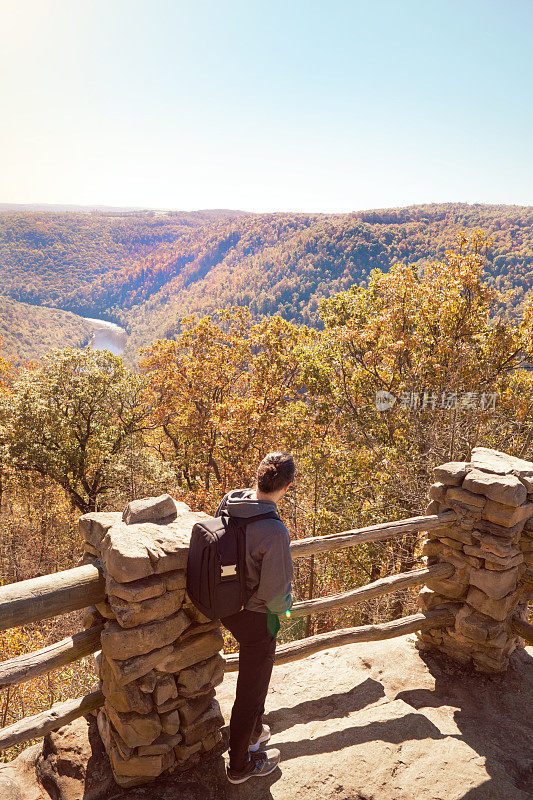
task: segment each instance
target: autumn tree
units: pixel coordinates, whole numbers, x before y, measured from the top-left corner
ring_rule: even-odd
[[[243,307],[201,318],[189,317],[181,320],[182,332],[175,340],[159,340],[152,346],[141,351],[140,367],[147,378],[154,421],[162,434],[153,442],[163,457],[174,465],[178,482],[200,502],[215,486],[217,495],[251,479],[255,465],[268,449],[278,449],[283,438],[283,411],[298,395],[299,359],[297,355],[304,332],[279,317],[272,317],[252,326],[249,311]]]
[[[125,480],[128,452],[132,437],[139,437],[148,427],[149,407],[144,404],[144,379],[126,369],[121,358],[105,350],[81,350],[66,348],[51,351],[39,367],[23,370],[14,385],[4,412],[7,417],[7,455],[14,469],[48,476],[63,488],[77,508],[83,513],[94,510],[105,503],[106,494]]]
[[[456,251],[447,251],[445,260],[429,263],[420,274],[408,264],[395,264],[387,274],[373,269],[367,287],[354,287],[327,300],[320,307],[326,330],[320,355],[331,382],[331,389],[342,414],[347,433],[361,445],[382,451],[383,456],[402,453],[408,458],[415,472],[422,465],[466,455],[490,424],[497,397],[516,370],[525,367],[529,333],[524,326],[509,324],[490,315],[501,295],[484,281],[484,235],[479,231],[471,235],[461,234]],[[408,507],[416,499],[416,494],[405,498]],[[421,476],[426,482],[427,473],[423,468]]]
[[[468,458],[473,445],[483,444],[521,453],[533,426],[530,362],[531,348],[531,321],[526,313],[520,323],[512,324],[491,314],[502,296],[485,282],[484,252],[487,242],[481,232],[460,236],[456,250],[447,251],[445,258],[418,270],[407,264],[395,264],[387,273],[373,269],[367,286],[355,286],[324,301],[319,308],[325,329],[307,353],[305,378],[310,391],[323,405],[323,420],[329,416],[333,434],[320,471],[322,517],[337,521],[337,530],[422,513],[432,466],[447,460]],[[397,539],[384,545],[369,545],[358,550],[357,557],[372,579],[382,573],[411,569],[416,559],[416,536],[409,541]],[[519,402],[522,414],[519,428],[516,418],[519,385],[523,393]],[[335,491],[342,484],[352,487],[347,493]]]

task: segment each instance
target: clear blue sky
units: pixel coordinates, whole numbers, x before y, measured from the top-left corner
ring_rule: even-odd
[[[220,207],[252,210],[339,211],[443,201],[533,204],[532,130],[533,1],[521,0],[249,0],[0,0],[0,201],[122,205],[187,209]]]

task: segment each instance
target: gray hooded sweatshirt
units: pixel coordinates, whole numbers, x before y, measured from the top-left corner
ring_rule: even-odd
[[[245,606],[247,610],[266,613],[268,611],[279,615],[290,609],[293,603],[292,594],[293,565],[289,547],[290,539],[287,529],[280,519],[264,519],[249,523],[246,529],[246,560],[248,589],[253,592]],[[272,511],[278,513],[275,501],[256,500],[251,498],[253,490],[249,488],[233,490],[226,494],[215,512],[215,516],[220,516],[223,510],[231,516],[246,518]]]

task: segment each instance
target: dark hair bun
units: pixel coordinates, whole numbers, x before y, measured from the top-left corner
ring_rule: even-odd
[[[294,478],[296,468],[293,456],[287,452],[271,452],[262,460],[258,467],[256,475],[257,485],[260,491],[269,494],[275,492],[289,484]]]

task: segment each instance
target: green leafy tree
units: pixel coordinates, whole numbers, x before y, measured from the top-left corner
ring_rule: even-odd
[[[24,471],[33,471],[49,477],[63,488],[77,508],[83,513],[94,510],[105,501],[106,494],[129,478],[127,468],[133,438],[141,436],[148,426],[149,407],[144,400],[145,382],[142,376],[133,374],[124,365],[121,358],[105,350],[81,350],[67,348],[52,351],[38,368],[22,370],[8,397],[7,454],[13,468]]]

